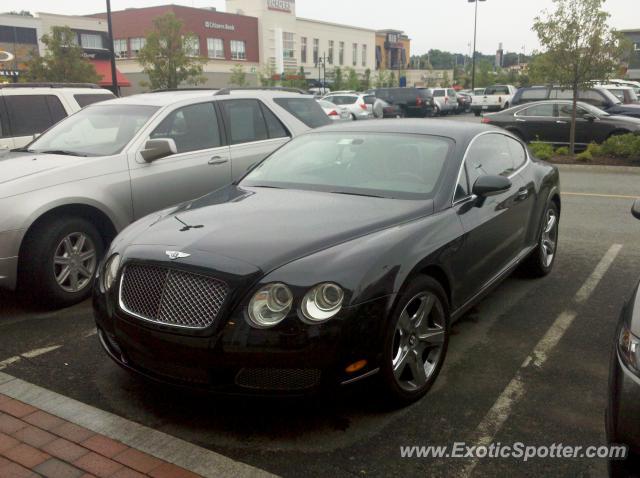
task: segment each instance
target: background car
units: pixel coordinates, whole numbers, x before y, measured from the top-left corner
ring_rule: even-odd
[[[457,110],[458,106],[456,91],[451,88],[428,88],[426,89],[433,98],[433,102],[434,114],[435,116],[453,113]]]
[[[352,120],[351,116],[349,112],[346,108],[338,106],[331,102],[327,100],[317,100],[319,104],[331,120],[338,121],[347,121]]]
[[[339,106],[344,107],[348,110],[353,120],[373,119],[373,105],[375,101],[375,96],[371,95],[355,93],[332,93],[322,98]]]
[[[54,83],[0,83],[0,153],[11,149],[23,147],[34,139],[34,135],[38,135],[62,119],[90,104],[115,98],[112,92],[92,84]]]
[[[487,112],[498,111],[509,108],[512,104],[512,100],[517,90],[516,86],[508,85],[493,85],[484,89],[484,91],[480,94],[472,97],[472,102],[471,109],[476,116],[480,116],[481,113]]]
[[[622,444],[629,447],[629,454],[626,460],[610,461],[610,474],[611,478],[632,477],[637,476],[637,472],[640,468],[640,285],[639,283],[621,311],[611,359],[608,402],[606,414],[606,427],[607,439],[610,444]],[[632,208],[632,214],[636,219],[640,219],[640,200],[636,200]]]
[[[117,232],[136,219],[158,210],[202,195],[225,186],[243,176],[248,169],[295,136],[314,127],[330,124],[331,121],[311,96],[279,91],[172,91],[131,96],[91,105],[55,125],[20,153],[10,153],[0,161],[0,210],[12,213],[0,215],[0,288],[30,291],[30,296],[50,306],[62,306],[72,304],[88,296],[94,272],[103,252]]]
[[[640,104],[623,104],[613,93],[602,87],[593,87],[578,91],[578,100],[590,104],[599,108],[612,115],[620,115],[636,117],[640,118]],[[559,99],[568,100],[573,100],[573,90],[562,88],[555,86],[533,86],[535,87],[520,88],[516,93],[512,101],[512,105],[519,105],[530,102]]]
[[[458,107],[457,112],[462,113],[471,111],[472,100],[472,96],[470,94],[460,91],[457,92]]]
[[[498,113],[488,114],[483,117],[482,122],[504,128],[527,142],[538,140],[544,142],[556,144],[569,144],[570,131],[573,105],[572,101],[559,100],[555,101],[545,101],[522,105]],[[585,146],[592,142],[601,143],[612,136],[617,135],[640,132],[640,119],[626,116],[613,116],[589,104],[578,101],[576,121],[576,145]]]
[[[394,107],[386,109],[383,117],[429,117],[434,115],[434,103],[430,91],[426,89],[408,87],[406,88],[394,87],[392,88],[377,88],[370,91],[378,98],[385,101],[388,105]]]
[[[623,104],[637,104],[639,101],[639,99],[635,89],[629,86],[610,84],[605,84],[603,85],[599,85],[603,88],[614,94]]]
[[[560,205],[557,168],[530,157],[523,143],[505,131],[483,125],[434,120],[402,120],[341,123],[299,136],[270,156],[235,185],[145,219],[127,229],[115,239],[97,276],[94,291],[94,312],[102,348],[124,369],[163,382],[217,392],[301,395],[332,386],[373,378],[382,386],[375,394],[401,406],[420,399],[434,383],[446,356],[451,324],[518,266],[537,278],[551,272],[555,261]],[[200,226],[185,234],[183,224]]]

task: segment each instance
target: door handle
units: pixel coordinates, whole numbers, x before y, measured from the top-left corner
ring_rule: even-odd
[[[208,162],[209,165],[219,165],[227,163],[230,160],[221,157],[219,156],[213,156]]]
[[[517,118],[516,119],[515,121],[518,122],[526,122],[526,120]]]
[[[559,124],[568,124],[566,123],[568,122],[564,121],[557,120],[556,123]]]

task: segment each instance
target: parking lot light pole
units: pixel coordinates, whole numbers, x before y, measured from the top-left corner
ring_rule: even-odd
[[[468,0],[469,3],[475,3],[474,30],[474,39],[473,43],[472,64],[472,83],[471,85],[472,91],[475,87],[475,77],[476,49],[477,27],[478,1],[485,1],[487,0]]]
[[[108,31],[109,41],[109,45],[108,45],[111,57],[110,59],[111,67],[112,83],[112,87],[114,95],[119,96],[118,91],[117,75],[114,42],[113,29],[112,24],[111,7],[110,0],[106,0],[107,12]]]

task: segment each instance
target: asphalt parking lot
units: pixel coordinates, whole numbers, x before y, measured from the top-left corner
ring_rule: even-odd
[[[502,443],[604,445],[604,420],[609,358],[619,311],[640,275],[640,224],[629,212],[633,197],[640,197],[640,171],[576,166],[561,168],[563,200],[558,257],[554,272],[542,281],[523,278],[516,273],[454,326],[448,357],[435,387],[423,400],[403,410],[389,412],[380,407],[366,382],[340,393],[300,401],[228,398],[192,395],[141,382],[115,366],[101,350],[95,333],[89,301],[59,312],[42,312],[16,301],[12,294],[0,292],[0,370],[9,374],[281,476],[497,476],[606,476],[606,462],[596,459],[535,459],[525,463],[509,459],[484,460],[400,458],[401,445],[451,445],[456,442],[479,443],[493,441]],[[470,114],[451,118],[456,121],[479,121]],[[25,353],[37,349],[49,350],[30,359]]]

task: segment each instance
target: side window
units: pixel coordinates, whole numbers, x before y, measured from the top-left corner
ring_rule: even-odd
[[[59,99],[54,95],[7,95],[4,97],[9,122],[11,129],[12,136],[26,136],[41,133],[66,116],[66,113]]]
[[[508,149],[511,157],[513,170],[511,172],[515,171],[522,167],[525,163],[527,158],[525,149],[522,144],[515,140],[511,138],[505,136],[505,141],[506,139]]]
[[[470,184],[474,184],[478,177],[488,175],[497,175],[508,176],[515,170],[513,160],[507,142],[507,136],[500,134],[485,134],[476,138],[469,149],[466,162]]]
[[[554,99],[561,99],[568,100],[573,98],[573,91],[570,89],[564,89],[562,90],[558,89],[554,89],[553,91],[552,89],[551,97]]]
[[[232,145],[269,139],[266,126],[258,101],[250,99],[242,100],[233,100],[223,101],[222,105],[225,112],[229,127]]]
[[[182,153],[207,149],[218,147],[222,145],[214,104],[210,102],[190,105],[171,112],[151,134],[150,138],[169,138],[175,141],[178,153]]]
[[[465,198],[470,195],[470,190],[467,173],[465,165],[463,165],[460,174],[460,178],[456,187],[454,198],[454,202]]]
[[[547,90],[542,88],[534,88],[532,89],[528,89],[523,91],[521,97],[521,101],[531,101],[542,100],[546,99],[547,95]]]
[[[580,91],[579,96],[579,100],[600,107],[606,106],[607,104],[604,97],[600,92],[592,90],[588,90],[584,91]]]
[[[559,116],[565,118],[572,118],[572,112],[573,108],[571,104],[566,104],[559,107]],[[576,117],[581,118],[589,112],[578,106],[576,109]]]
[[[74,98],[77,102],[81,108],[99,102],[112,99],[116,98],[111,94],[75,94]]]
[[[554,117],[554,104],[541,104],[533,106],[529,107],[519,112],[516,116],[533,117]]]
[[[263,104],[261,104],[262,113],[263,113],[267,127],[269,138],[278,138],[289,137],[290,135],[284,126],[281,122],[269,108]]]
[[[434,90],[434,92],[433,96],[436,97],[441,97],[445,96],[444,91],[445,90]]]

